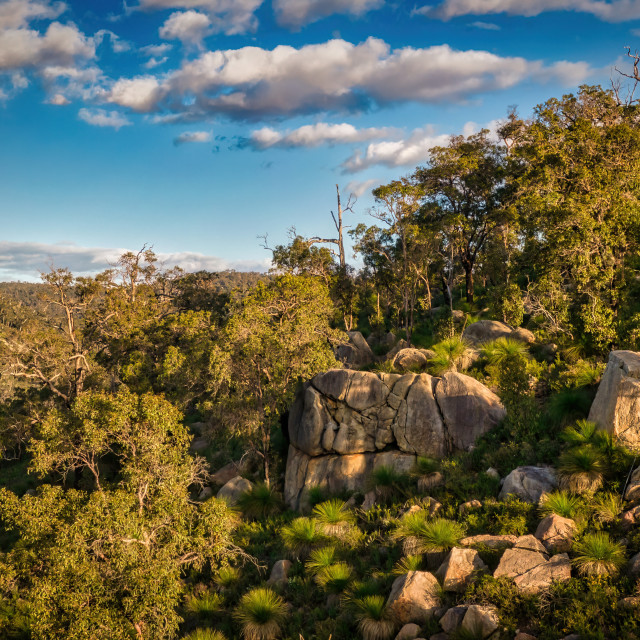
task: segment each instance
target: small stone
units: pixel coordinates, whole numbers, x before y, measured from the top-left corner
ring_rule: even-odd
[[[283,586],[288,583],[288,574],[292,564],[288,559],[281,559],[276,562],[273,567],[269,578],[266,584]]]
[[[408,623],[402,627],[397,635],[396,634],[395,640],[415,640],[419,635],[421,630],[420,626],[414,623]]]
[[[492,633],[498,629],[499,623],[499,618],[497,608],[492,606],[469,605],[461,625],[461,628],[472,633],[478,633],[484,638],[489,637]]]
[[[556,553],[569,551],[572,545],[574,536],[577,530],[577,526],[574,520],[563,517],[553,513],[543,519],[538,526],[534,536],[541,541],[546,549],[551,553]]]
[[[514,639],[515,640],[537,640],[537,638],[526,633],[520,632],[518,633],[517,633]]]
[[[482,534],[464,538],[459,542],[463,546],[476,547],[481,546],[493,549],[511,548],[516,544],[518,537],[514,535],[497,535]]]
[[[193,439],[190,445],[190,451],[196,453],[204,451],[209,445],[209,439],[201,437],[198,437]]]
[[[535,536],[531,535],[527,535],[523,536],[519,536],[513,548],[528,550],[531,551],[535,551],[541,553],[547,557],[547,551],[545,547]]]
[[[437,571],[435,575],[441,581],[445,591],[451,591],[460,593],[464,592],[474,576],[481,572],[486,571],[487,567],[480,557],[476,550],[467,548],[461,548],[453,547]]]
[[[227,482],[218,492],[217,497],[226,501],[231,505],[235,505],[242,494],[252,489],[254,485],[248,480],[239,476],[237,476]]]
[[[201,501],[205,501],[213,496],[213,491],[211,487],[207,486],[203,487],[203,488],[198,496],[198,500]]]
[[[500,480],[500,474],[495,468],[491,467],[485,471],[485,474],[497,480]]]
[[[628,561],[626,569],[629,576],[633,578],[637,578],[640,577],[640,553],[637,553]]]
[[[376,492],[372,490],[366,493],[364,497],[363,504],[362,502],[361,508],[366,511],[373,507],[376,504],[377,496]]]
[[[440,619],[439,623],[443,630],[448,634],[452,634],[456,632],[461,625],[467,610],[467,606],[458,606],[450,608]]]
[[[483,505],[479,500],[475,499],[464,503],[460,505],[458,510],[460,515],[464,515],[474,510],[481,509]]]
[[[387,602],[387,606],[392,616],[402,625],[412,622],[423,624],[435,614],[436,609],[440,606],[439,587],[438,581],[431,573],[419,571],[413,571],[397,578],[394,582]]]

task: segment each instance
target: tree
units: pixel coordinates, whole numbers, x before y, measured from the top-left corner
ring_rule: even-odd
[[[220,337],[218,373],[223,390],[218,407],[221,419],[236,433],[242,436],[249,447],[263,462],[266,483],[270,483],[271,434],[279,419],[280,414],[290,405],[298,381],[310,378],[317,373],[337,365],[332,347],[347,337],[330,327],[330,321],[334,313],[333,305],[327,287],[317,278],[306,276],[281,275],[268,283],[259,283],[247,297],[236,301],[229,320]]]
[[[429,164],[415,171],[414,179],[423,192],[423,218],[444,231],[447,242],[455,252],[464,271],[467,302],[474,302],[474,271],[488,238],[504,221],[505,213],[502,198],[505,176],[504,165],[505,147],[490,141],[488,129],[482,131],[469,137],[453,136],[448,146],[431,149]]]
[[[150,394],[139,396],[124,390],[114,395],[90,391],[75,400],[69,412],[53,410],[32,442],[33,470],[42,475],[87,470],[93,479],[92,490],[81,491],[43,484],[37,494],[19,498],[7,489],[0,490],[0,516],[7,527],[18,533],[20,541],[4,557],[8,573],[2,585],[5,597],[20,597],[27,601],[32,637],[45,640],[64,637],[73,640],[165,639],[174,638],[180,619],[176,610],[183,590],[182,571],[224,561],[238,553],[231,543],[232,518],[224,502],[213,499],[201,504],[191,501],[190,491],[204,482],[206,471],[201,462],[187,454],[190,438],[178,411],[162,398]],[[110,457],[117,460],[117,470],[105,479],[100,464]]]

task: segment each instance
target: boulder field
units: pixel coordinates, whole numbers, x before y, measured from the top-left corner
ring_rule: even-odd
[[[499,423],[506,413],[498,397],[480,382],[466,375],[449,372],[438,378],[423,374],[391,374],[334,369],[317,375],[303,386],[290,410],[289,425],[290,444],[285,479],[285,500],[292,509],[299,509],[304,505],[307,491],[317,485],[333,493],[345,490],[362,490],[369,475],[377,466],[388,465],[402,472],[410,470],[417,456],[442,457],[459,450],[470,450],[478,437]]]

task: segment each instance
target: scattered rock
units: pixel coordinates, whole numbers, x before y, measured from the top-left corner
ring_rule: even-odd
[[[449,591],[461,593],[465,591],[468,585],[475,576],[480,572],[486,571],[487,567],[480,557],[476,550],[467,548],[460,548],[454,547],[449,552],[444,561],[435,574],[438,579],[440,580],[445,591]]]
[[[561,639],[564,640],[580,640],[581,637],[577,634],[571,634]]]
[[[498,629],[499,623],[499,618],[497,608],[492,606],[470,605],[467,609],[460,628],[471,633],[477,634],[483,638],[489,637],[492,633]]]
[[[535,536],[531,535],[518,536],[514,548],[521,549],[539,552],[546,556],[548,555],[545,547]]]
[[[640,553],[637,553],[628,561],[626,569],[628,575],[633,578],[637,578],[640,577]]]
[[[504,499],[509,495],[513,495],[526,502],[537,504],[543,493],[548,493],[554,490],[557,486],[557,481],[555,473],[553,469],[549,467],[523,466],[515,469],[507,475],[499,495],[499,499]]]
[[[402,371],[419,370],[423,370],[427,367],[429,360],[435,356],[435,352],[428,350],[412,348],[403,348],[395,356],[392,363],[395,368]]]
[[[198,435],[202,435],[207,427],[207,424],[204,422],[194,422],[188,425],[187,425],[192,432]]]
[[[192,440],[189,448],[192,453],[199,453],[203,451],[208,447],[210,443],[208,439],[203,437],[197,437]]]
[[[443,632],[439,632],[430,636],[429,640],[449,640],[449,635]],[[417,638],[416,640],[425,640],[423,639]]]
[[[514,640],[537,640],[537,638],[526,633],[520,632],[518,632],[515,637]]]
[[[213,491],[211,487],[209,486],[204,486],[200,493],[199,494],[197,499],[200,501],[205,501],[207,500],[213,496]]]
[[[377,496],[376,492],[372,490],[366,493],[364,497],[363,504],[362,502],[361,508],[366,511],[372,508],[375,504],[378,496]]]
[[[246,464],[239,462],[231,462],[218,470],[210,476],[211,483],[218,485],[223,485],[233,478],[239,475],[246,470]]]
[[[409,515],[422,510],[422,506],[415,504],[400,513],[400,517],[407,515]]]
[[[630,351],[612,351],[609,356],[609,360],[590,410],[588,419],[596,423],[618,439],[620,443],[632,449],[637,449],[640,445],[640,422],[638,418],[640,411],[640,354]]]
[[[420,477],[418,481],[418,489],[425,492],[444,483],[444,478],[441,473],[436,471],[425,475]]]
[[[518,588],[522,591],[530,593],[536,593],[548,588],[554,581],[565,582],[571,580],[571,563],[568,554],[561,553],[554,556],[546,562],[535,567],[529,571],[521,575],[514,578],[514,582]]]
[[[402,627],[397,635],[396,634],[395,640],[415,640],[419,635],[421,630],[420,626],[414,623],[408,623]]]
[[[624,498],[626,501],[633,502],[640,500],[640,466],[633,471],[633,472],[630,478],[629,483],[625,492]]]
[[[423,507],[428,510],[430,516],[433,516],[439,512],[443,505],[432,497],[427,497],[422,500]]]
[[[485,471],[486,475],[487,475],[497,480],[500,480],[500,474],[495,468],[491,467]]]
[[[550,514],[541,521],[538,526],[534,535],[537,539],[541,541],[546,549],[551,553],[556,553],[569,551],[572,545],[574,536],[577,530],[577,526],[574,520],[562,517],[556,514]]]
[[[548,557],[539,552],[513,548],[505,550],[501,558],[498,566],[493,574],[495,578],[503,577],[515,578],[525,574],[538,566],[547,562]]]
[[[384,358],[385,361],[393,360],[397,354],[402,350],[410,347],[409,343],[404,339],[400,339],[387,353]]]
[[[467,326],[462,334],[462,338],[474,345],[480,345],[503,337],[517,339],[527,343],[531,343],[535,341],[535,336],[529,331],[525,329],[513,329],[508,325],[501,322],[489,320],[481,320]]]
[[[217,493],[217,498],[224,499],[228,504],[235,505],[242,494],[252,489],[254,485],[248,480],[240,476],[236,476],[227,482]]]
[[[336,350],[336,358],[349,367],[359,367],[368,365],[374,362],[375,357],[369,345],[360,332],[356,331],[348,331],[349,342],[338,346]]]
[[[377,347],[383,347],[388,350],[392,348],[395,344],[396,340],[396,336],[393,332],[389,332],[385,334],[381,334],[374,332],[368,336],[366,340],[370,347],[373,349]]]
[[[276,562],[273,567],[269,578],[266,583],[272,585],[285,586],[288,582],[288,574],[292,564],[290,560],[282,559]]]
[[[630,596],[622,599],[617,602],[618,606],[623,608],[630,609],[636,609],[640,608],[640,597],[636,596]]]
[[[460,542],[461,546],[474,547],[483,546],[492,549],[498,549],[511,548],[516,544],[518,537],[514,535],[496,535],[482,534],[463,538]]]
[[[457,606],[449,609],[447,611],[441,619],[440,617],[439,623],[445,633],[452,634],[456,632],[461,625],[466,613],[468,606]]]
[[[389,610],[398,623],[403,625],[412,622],[423,624],[434,615],[436,610],[440,605],[438,581],[430,572],[412,571],[395,579],[387,603]]]
[[[459,506],[458,511],[461,516],[466,514],[474,510],[482,508],[482,502],[476,499],[469,501],[464,503]]]

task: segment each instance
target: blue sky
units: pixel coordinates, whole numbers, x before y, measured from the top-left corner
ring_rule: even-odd
[[[188,269],[265,269],[269,256],[256,236],[268,232],[270,244],[285,242],[291,225],[306,236],[331,234],[330,210],[335,209],[335,183],[346,198],[352,190],[359,197],[349,224],[367,220],[371,188],[408,173],[428,160],[430,147],[446,143],[447,136],[495,126],[513,104],[526,117],[537,103],[575,90],[581,83],[609,85],[614,65],[625,68],[624,48],[640,41],[640,0],[430,0],[129,0],[0,0],[0,189],[3,233],[0,239],[0,279],[35,279],[51,263],[85,274],[102,270],[123,250],[150,244],[167,264],[177,263]]]

